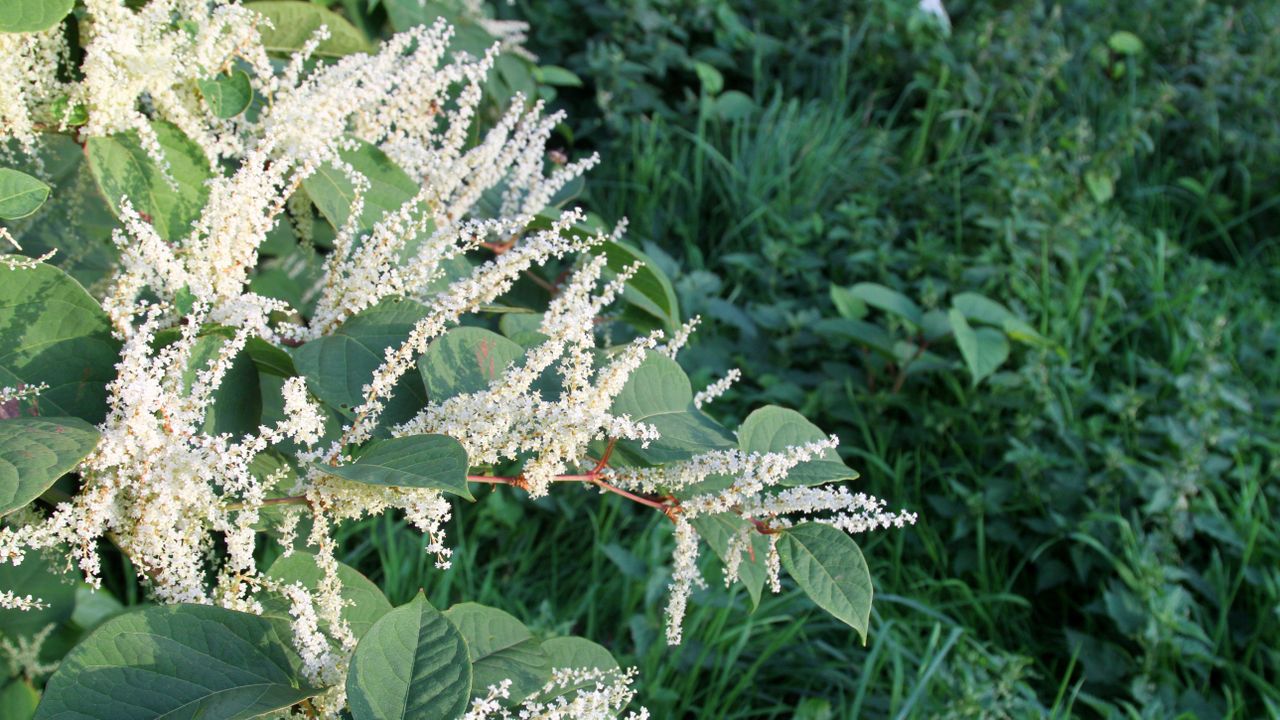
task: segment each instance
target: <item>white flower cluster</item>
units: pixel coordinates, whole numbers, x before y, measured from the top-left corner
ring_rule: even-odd
[[[737,368],[733,368],[728,371],[724,377],[716,381],[695,395],[694,400],[694,406],[700,409],[721,396],[731,388],[741,377],[741,371]]]
[[[794,446],[784,452],[748,453],[737,450],[711,451],[682,462],[656,468],[630,468],[606,471],[605,476],[615,486],[642,493],[670,494],[684,492],[689,496],[679,502],[675,533],[675,549],[667,612],[667,642],[678,645],[682,637],[681,626],[689,594],[704,582],[697,566],[698,538],[688,521],[698,517],[728,513],[747,519],[731,542],[725,565],[726,585],[739,579],[738,572],[743,554],[750,551],[750,533],[763,531],[771,541],[765,564],[771,590],[780,592],[780,561],[776,547],[778,532],[800,521],[823,522],[852,534],[915,523],[916,514],[887,512],[885,502],[861,493],[853,494],[845,486],[781,487],[791,470],[802,463],[820,458],[838,444],[833,435],[823,441]],[[731,479],[723,489],[700,491],[698,485],[719,478]]]
[[[598,256],[583,266],[550,304],[539,329],[548,339],[528,352],[523,363],[510,368],[485,391],[464,394],[430,404],[419,415],[396,430],[396,434],[443,433],[461,440],[473,464],[496,464],[503,460],[526,457],[522,476],[532,496],[545,495],[555,478],[588,461],[588,445],[594,440],[617,439],[651,440],[657,437],[653,427],[611,414],[610,406],[632,372],[643,360],[645,351],[656,343],[655,336],[643,337],[624,347],[598,369],[593,367],[596,344],[593,328],[594,319],[617,295],[630,273],[622,274],[596,295],[592,293],[605,266],[605,257]],[[534,384],[554,364],[559,372],[561,388],[559,396],[547,399]]]
[[[242,59],[251,67],[260,87],[272,76],[271,66],[258,35],[259,15],[226,0],[152,0],[134,10],[122,0],[85,0],[85,56],[81,65],[84,81],[68,89],[73,100],[86,106],[88,121],[83,131],[90,136],[105,136],[129,130],[136,131],[148,153],[165,167],[163,151],[150,124],[149,114],[169,121],[204,150],[211,163],[222,157],[234,157],[243,150],[235,122],[211,117],[197,83],[231,69],[236,59]]]
[[[434,338],[507,290],[528,269],[589,247],[601,238],[576,238],[566,231],[582,217],[570,212],[540,232],[526,229],[559,188],[595,160],[544,170],[548,137],[559,118],[518,103],[477,145],[467,146],[483,81],[494,57],[445,59],[451,31],[445,24],[411,30],[388,41],[378,54],[349,56],[306,73],[306,50],[294,57],[282,74],[272,78],[253,29],[257,21],[237,5],[179,0],[153,2],[140,11],[100,0],[87,7],[94,25],[85,67],[91,133],[137,128],[152,115],[166,117],[203,145],[211,159],[240,153],[239,169],[209,182],[209,201],[188,235],[169,243],[123,198],[120,265],[104,304],[124,345],[99,446],[81,466],[82,491],[42,521],[0,528],[0,556],[17,564],[28,550],[65,545],[91,583],[99,582],[98,539],[109,538],[126,552],[160,601],[214,603],[240,610],[260,612],[259,593],[280,593],[290,604],[299,654],[310,679],[328,685],[342,674],[355,643],[340,615],[342,605],[331,525],[342,520],[396,508],[432,539],[429,548],[448,564],[443,529],[451,508],[439,491],[358,485],[310,468],[291,490],[314,520],[307,538],[325,573],[319,587],[281,586],[258,573],[252,554],[264,507],[286,476],[255,474],[250,463],[265,450],[291,441],[304,449],[300,459],[343,462],[345,447],[368,440],[392,388]],[[330,447],[317,447],[326,422],[298,377],[282,388],[283,421],[239,438],[205,431],[216,390],[251,337],[306,340],[326,334],[353,314],[390,295],[407,295],[430,303],[431,312],[375,372],[356,417]],[[325,268],[317,310],[305,325],[281,325],[273,319],[289,312],[286,304],[247,291],[259,247],[305,179],[329,162],[360,186],[364,179],[341,159],[353,136],[382,148],[420,182],[422,191],[362,236],[353,223],[343,229]],[[588,439],[614,435],[650,437],[603,413],[649,342],[628,350],[591,380],[571,381],[558,426],[573,431],[572,441],[545,451],[549,474],[580,458]],[[256,123],[241,121],[233,128],[199,111],[172,74],[233,57],[261,60],[257,89],[271,101]],[[595,298],[589,296],[602,264],[594,261],[548,316],[549,349],[534,355],[550,365],[566,344],[592,348],[592,318],[620,289],[620,281]],[[437,295],[428,291],[441,262],[489,241],[503,250]],[[503,194],[498,218],[472,218],[480,196],[494,188]],[[280,535],[295,536],[302,513],[286,512]],[[218,343],[208,363],[194,364],[197,345]],[[229,337],[199,335],[210,323],[232,328]],[[575,427],[576,413],[598,418],[595,426]],[[213,588],[206,583],[212,559],[219,558]],[[158,343],[158,333],[177,329],[177,339]],[[195,301],[190,312],[178,309],[184,293]],[[217,534],[225,543],[225,553],[212,552]],[[362,215],[359,197],[350,215]]]
[[[516,717],[522,720],[611,720],[628,707],[634,696],[632,685],[636,674],[634,669],[623,671],[588,668],[558,668],[553,670],[551,681],[514,709],[506,709],[499,701],[509,698],[510,681],[503,681],[499,686],[489,686],[487,696],[475,698],[469,710],[461,720],[508,720]],[[649,720],[648,710],[642,709],[626,714],[625,720]]]
[[[153,0],[136,8],[122,0],[86,0],[79,24],[84,53],[79,80],[61,81],[58,72],[70,55],[61,25],[36,33],[0,33],[0,139],[15,138],[29,156],[34,154],[37,130],[64,129],[78,107],[88,119],[81,132],[90,136],[103,136],[129,130],[136,131],[144,147],[162,168],[165,155],[149,122],[154,116],[173,123],[204,150],[212,163],[221,157],[233,157],[241,153],[244,134],[237,121],[213,118],[200,91],[198,82],[229,70],[239,60],[252,70],[252,83],[263,90],[273,71],[258,35],[262,17],[230,0]],[[40,119],[49,118],[51,126],[43,128]]]
[[[57,666],[57,662],[46,662],[40,659],[45,643],[57,627],[57,623],[49,623],[30,637],[19,637],[15,639],[0,636],[0,653],[4,658],[9,677],[23,677],[29,684],[39,677],[54,671]]]
[[[26,154],[35,156],[38,133],[37,118],[49,114],[62,89],[57,73],[67,48],[59,27],[44,32],[32,33],[0,33],[0,140],[11,138],[17,141]]]
[[[0,609],[7,609],[24,611],[35,610],[39,610],[47,607],[42,601],[29,594],[22,596],[16,594],[12,591],[0,591]]]
[[[117,377],[108,388],[110,409],[97,448],[82,465],[83,489],[72,501],[60,504],[45,522],[1,529],[2,546],[12,548],[19,561],[23,548],[51,548],[65,543],[91,583],[97,584],[100,573],[96,539],[109,536],[127,553],[160,599],[171,602],[211,602],[204,575],[214,533],[224,533],[227,550],[216,593],[219,598],[240,598],[250,590],[240,578],[254,573],[255,524],[268,488],[250,469],[250,461],[263,450],[289,440],[304,442],[314,431],[315,410],[298,412],[277,424],[241,438],[206,433],[203,428],[212,405],[213,394],[252,332],[242,327],[229,338],[200,337],[197,332],[208,310],[197,304],[176,341],[154,350],[159,312],[141,308],[144,318],[124,344]],[[221,342],[207,365],[192,367],[191,358],[198,343]],[[286,393],[296,394],[296,381],[286,386]]]

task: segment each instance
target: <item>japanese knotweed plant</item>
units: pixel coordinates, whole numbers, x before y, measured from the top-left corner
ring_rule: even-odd
[[[57,619],[39,622],[64,593],[33,594],[34,579],[0,589],[5,649],[23,687],[52,671],[34,717],[595,718],[626,711],[633,677],[596,644],[577,638],[540,639],[502,610],[466,603],[439,612],[422,597],[394,609],[375,585],[336,558],[335,527],[356,518],[394,511],[423,533],[439,567],[448,567],[451,507],[479,484],[506,484],[539,498],[566,484],[588,487],[660,511],[674,526],[675,550],[667,607],[667,640],[676,645],[704,543],[723,561],[725,582],[780,591],[782,567],[821,606],[865,635],[873,587],[853,534],[915,520],[843,485],[857,476],[835,454],[836,442],[792,410],[761,407],[732,434],[703,410],[733,377],[695,394],[675,358],[696,323],[681,323],[669,282],[615,231],[598,231],[580,210],[556,210],[566,190],[596,159],[571,162],[546,147],[559,118],[517,94],[509,104],[486,101],[489,70],[513,57],[514,27],[478,52],[466,52],[445,22],[415,27],[374,47],[340,17],[310,3],[159,0],[148,2],[17,0],[0,9],[0,120],[13,168],[0,172],[0,216],[16,221],[2,232],[17,247],[50,194],[82,192],[65,216],[43,217],[70,236],[82,232],[75,216],[105,202],[112,218],[110,263],[90,294],[53,256],[4,255],[0,276],[0,559],[10,571],[51,566],[100,587],[104,543],[119,549],[157,604],[108,618],[52,666],[39,651]],[[267,545],[282,549],[273,564],[259,562]]]

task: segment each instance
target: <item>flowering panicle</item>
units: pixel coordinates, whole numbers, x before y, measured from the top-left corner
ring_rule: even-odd
[[[0,637],[0,652],[4,657],[9,677],[23,677],[28,682],[32,682],[38,677],[53,672],[57,666],[56,662],[51,663],[42,660],[41,656],[45,643],[57,627],[57,623],[49,623],[31,636],[12,639],[8,637]]]
[[[703,582],[695,563],[698,539],[687,522],[697,517],[730,513],[748,521],[729,542],[725,570],[726,585],[737,580],[743,553],[750,552],[750,533],[759,530],[768,533],[769,549],[765,561],[769,585],[776,592],[781,591],[776,533],[801,521],[821,522],[853,534],[892,526],[900,528],[916,521],[915,513],[886,511],[886,502],[861,493],[853,494],[844,486],[780,487],[792,469],[802,463],[821,458],[836,447],[838,440],[834,437],[789,448],[783,452],[749,453],[738,450],[709,451],[681,463],[655,468],[630,468],[606,471],[605,476],[611,484],[631,491],[663,495],[684,492],[687,496],[679,502],[676,520],[676,546],[670,597],[667,609],[667,639],[672,645],[681,642],[680,626],[689,592]],[[700,484],[716,478],[729,479],[722,490],[699,491]]]
[[[165,168],[164,152],[150,124],[149,113],[172,123],[204,150],[211,163],[222,157],[236,157],[243,151],[244,138],[238,121],[217,119],[209,112],[199,88],[199,81],[229,70],[238,59],[252,70],[252,83],[260,89],[273,73],[259,36],[260,15],[227,0],[154,0],[134,10],[121,0],[85,0],[85,56],[81,66],[85,80],[66,89],[73,101],[84,105],[88,119],[83,131],[90,136],[104,136],[131,130],[136,132],[149,155]]]
[[[688,320],[675,332],[670,340],[660,350],[665,356],[675,359],[680,351],[684,348],[692,334],[701,322],[701,316],[695,315]]]
[[[741,371],[737,368],[731,368],[724,377],[716,381],[695,395],[694,400],[695,407],[700,409],[725,393],[741,378]]]
[[[5,609],[25,611],[44,609],[47,605],[41,600],[29,594],[24,596],[18,595],[11,591],[0,591],[0,608]]]
[[[67,50],[64,35],[58,26],[45,31],[33,33],[0,33],[0,139],[14,138],[27,156],[35,156],[40,119],[52,116],[53,103],[66,91],[58,77],[58,69]]]
[[[552,678],[543,688],[512,710],[503,707],[500,700],[509,698],[509,680],[488,688],[487,695],[475,698],[462,720],[493,720],[515,718],[523,720],[612,720],[629,705],[634,696],[633,682],[637,671],[602,670],[593,668],[557,668],[552,671]],[[626,714],[625,720],[647,720],[649,715],[646,709]]]
[[[644,358],[644,351],[656,344],[657,336],[642,337],[620,350],[602,368],[593,368],[595,344],[591,321],[617,296],[630,272],[623,273],[595,296],[592,292],[605,266],[605,257],[599,256],[584,264],[550,304],[539,330],[548,338],[525,354],[524,361],[513,366],[484,391],[463,394],[430,404],[414,418],[395,430],[394,434],[441,433],[457,438],[467,450],[471,463],[492,464],[528,456],[522,473],[530,494],[544,495],[555,477],[586,461],[587,445],[594,440],[621,438],[644,441],[657,438],[653,428],[610,413],[610,406],[630,375]],[[533,383],[549,368],[558,363],[562,389],[558,397],[546,397]]]

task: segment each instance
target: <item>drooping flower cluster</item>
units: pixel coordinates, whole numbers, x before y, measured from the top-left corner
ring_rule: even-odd
[[[750,534],[765,529],[771,544],[764,563],[772,590],[780,591],[780,561],[776,546],[779,531],[803,520],[828,524],[852,534],[915,523],[916,515],[908,512],[888,512],[884,501],[860,493],[854,494],[842,485],[780,488],[794,467],[821,458],[838,445],[834,435],[825,440],[792,447],[784,452],[750,453],[738,450],[710,451],[683,462],[654,468],[630,468],[606,471],[605,478],[617,487],[644,493],[689,491],[689,497],[680,501],[676,525],[676,549],[667,613],[667,637],[670,644],[678,644],[683,636],[680,628],[689,594],[704,582],[697,567],[698,537],[688,522],[698,517],[728,513],[748,520],[730,543],[725,568],[726,585],[737,580],[742,555],[750,551]],[[733,479],[726,487],[699,492],[698,486],[716,477]]]
[[[461,720],[494,720],[516,718],[523,720],[611,720],[629,705],[634,696],[632,685],[635,677],[635,670],[625,671],[590,669],[558,668],[552,671],[552,680],[513,710],[504,707],[500,701],[509,698],[510,681],[503,681],[499,686],[489,686],[487,696],[475,698],[468,712]],[[649,720],[648,710],[642,709],[624,716],[625,720]]]

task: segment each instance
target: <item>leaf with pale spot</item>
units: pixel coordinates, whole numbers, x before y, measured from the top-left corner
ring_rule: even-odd
[[[25,506],[37,498],[64,474],[80,463],[96,446],[100,435],[92,425],[73,417],[22,417],[0,420],[0,516]]]

